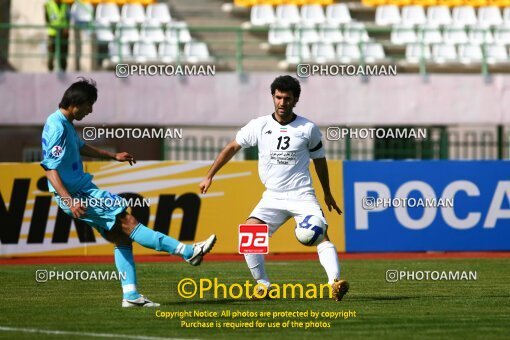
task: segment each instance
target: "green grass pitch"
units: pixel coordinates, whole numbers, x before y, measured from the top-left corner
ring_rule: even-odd
[[[0,266],[0,283],[2,288],[0,310],[0,338],[21,339],[72,338],[76,339],[107,336],[122,338],[124,334],[132,337],[205,338],[225,339],[238,338],[296,339],[313,338],[333,339],[340,338],[394,338],[398,339],[419,338],[508,339],[510,332],[510,291],[508,259],[453,259],[445,260],[342,260],[342,274],[351,284],[350,291],[341,303],[326,299],[289,299],[254,301],[243,299],[215,299],[211,296],[186,300],[177,294],[177,283],[183,278],[217,278],[221,284],[242,284],[251,277],[244,262],[205,262],[199,267],[192,267],[184,263],[141,263],[137,265],[139,291],[163,306],[156,308],[122,309],[119,281],[51,281],[44,283],[35,283],[36,269],[58,270],[109,271],[115,270],[113,264],[93,264],[9,265]],[[224,327],[210,329],[181,327],[181,319],[156,318],[156,311],[209,311],[254,312],[301,311],[355,311],[357,316],[333,320],[320,317],[314,321],[329,323],[329,328],[245,328],[233,329]],[[280,262],[268,260],[267,269],[274,283],[322,283],[325,273],[317,260]],[[387,284],[384,273],[390,269],[406,270],[477,271],[477,281],[405,281]],[[312,318],[272,317],[242,318],[208,318],[185,317],[186,321],[250,322],[256,319],[269,325],[290,320],[306,323]],[[33,333],[39,330],[60,331],[65,333]]]

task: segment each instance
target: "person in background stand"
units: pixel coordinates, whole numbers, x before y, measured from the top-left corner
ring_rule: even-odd
[[[67,67],[68,46],[69,34],[69,23],[70,15],[69,6],[61,0],[47,0],[45,4],[45,18],[48,26],[47,30],[48,36],[48,71],[54,71],[54,59],[58,56],[58,70],[62,71],[66,71]]]

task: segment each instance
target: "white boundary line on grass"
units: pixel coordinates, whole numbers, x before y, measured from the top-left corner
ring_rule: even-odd
[[[117,338],[121,337],[125,339],[144,340],[160,340],[164,339],[167,340],[171,339],[173,340],[177,340],[180,338],[167,338],[147,336],[134,336],[123,334],[99,333],[76,332],[70,331],[48,330],[39,329],[31,328],[22,328],[8,327],[0,326],[0,331],[9,332],[35,333],[49,334],[54,335],[70,335],[83,336],[94,337],[113,338]]]

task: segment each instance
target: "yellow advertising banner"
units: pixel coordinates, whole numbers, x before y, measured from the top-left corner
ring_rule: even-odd
[[[213,232],[219,237],[213,253],[238,253],[238,225],[243,223],[261,198],[264,188],[258,177],[257,161],[230,162],[217,174],[207,194],[200,194],[198,186],[210,166],[211,162],[188,162],[144,161],[131,167],[126,163],[102,162],[84,162],[85,171],[94,175],[93,181],[99,188],[134,199],[135,204],[129,209],[138,220],[149,227],[187,243],[192,243],[205,239]],[[70,218],[58,208],[52,194],[48,192],[45,174],[38,163],[5,163],[0,165],[0,257],[39,256],[102,255],[111,255],[114,245],[103,239],[97,231],[83,223]],[[269,253],[296,252],[316,252],[316,248],[301,245],[294,237],[294,220],[290,219],[269,241]],[[344,219],[335,212],[329,212],[324,205],[323,193],[312,165],[311,169],[315,189],[329,225],[328,233],[331,240],[336,244],[338,251],[345,251]],[[329,160],[330,186],[339,206],[343,208],[342,162]],[[154,254],[158,252],[135,245],[134,254]]]

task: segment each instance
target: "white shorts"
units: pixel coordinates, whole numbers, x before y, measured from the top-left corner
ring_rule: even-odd
[[[314,215],[322,219],[326,226],[328,225],[323,212],[317,199],[313,188],[302,188],[297,190],[284,192],[278,192],[267,190],[264,192],[263,197],[251,213],[250,216],[259,219],[269,226],[269,233],[270,237],[279,227],[285,223],[289,218],[294,217],[297,223],[301,222],[300,216]]]

